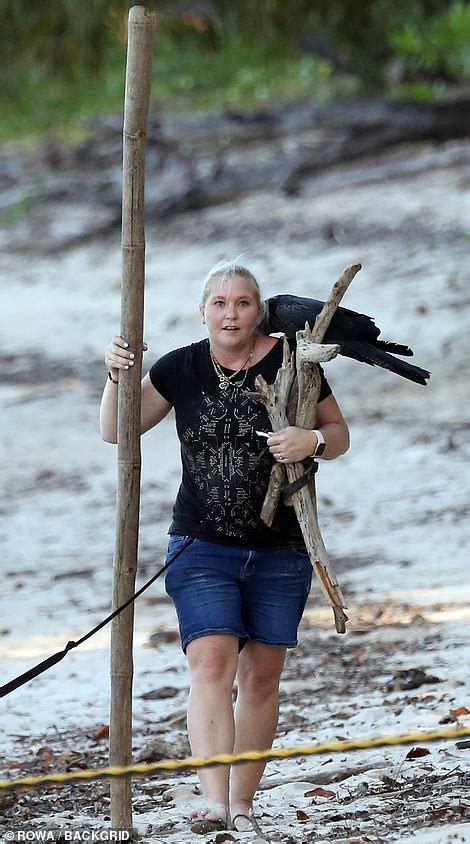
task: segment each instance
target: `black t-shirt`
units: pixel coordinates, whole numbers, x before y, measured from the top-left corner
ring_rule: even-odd
[[[279,340],[263,359],[249,369],[243,385],[222,390],[210,358],[209,343],[206,339],[166,354],[151,367],[149,374],[151,382],[158,391],[175,409],[177,433],[181,444],[182,480],[173,510],[173,517],[169,532],[234,545],[248,545],[252,547],[280,547],[303,542],[294,509],[280,502],[271,529],[262,522],[260,514],[269,482],[272,458],[266,448],[266,440],[254,432],[271,430],[269,418],[264,405],[249,398],[245,391],[253,390],[255,377],[260,373],[270,385],[282,363],[283,343]],[[321,370],[322,383],[319,401],[327,397],[331,390]],[[240,373],[234,379],[237,383],[244,374]],[[226,374],[232,374],[230,370],[223,368]]]

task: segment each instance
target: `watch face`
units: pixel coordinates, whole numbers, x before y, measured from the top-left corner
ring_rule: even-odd
[[[315,452],[315,456],[319,456],[322,455],[325,450],[326,446],[326,445],[323,441],[321,444],[320,442]]]

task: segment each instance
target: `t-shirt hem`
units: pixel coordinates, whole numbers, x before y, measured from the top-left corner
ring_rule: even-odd
[[[222,536],[214,535],[210,533],[181,527],[177,527],[172,525],[168,531],[169,536],[177,535],[186,536],[220,545],[244,548],[255,548],[263,550],[279,549],[297,547],[304,547],[303,537],[279,538],[279,541],[269,541],[262,539],[253,537],[252,539],[246,537],[240,538],[229,536]]]

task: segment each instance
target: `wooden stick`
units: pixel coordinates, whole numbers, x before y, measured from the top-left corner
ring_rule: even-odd
[[[361,268],[360,263],[346,268],[334,285],[331,292],[315,322],[312,331],[307,323],[304,330],[296,333],[297,342],[296,367],[298,383],[298,404],[295,424],[300,427],[313,428],[316,424],[316,411],[321,385],[320,373],[314,359],[317,355],[317,343],[321,343],[337,308],[354,277]],[[315,478],[312,474],[308,481],[307,491],[311,502],[308,531],[302,531],[311,562],[326,598],[331,603],[335,620],[335,626],[338,633],[345,633],[347,617],[344,612],[345,604],[339,585],[335,578],[321,534],[318,521]]]
[[[317,316],[312,331],[312,340],[318,343],[322,342],[326,332],[337,308],[350,284],[355,276],[361,269],[361,264],[356,264],[348,267],[344,270],[333,286],[330,296],[326,301],[321,311]]]
[[[246,393],[250,397],[265,403],[273,426],[273,431],[280,429],[275,426],[271,417],[275,407],[281,406],[285,423],[279,427],[284,427],[290,424],[299,424],[294,419],[291,423],[288,416],[291,395],[297,379],[288,343],[285,337],[284,342],[284,353],[282,366],[278,371],[273,387],[273,394],[266,392],[264,378],[260,382],[260,391],[256,393]],[[261,518],[269,527],[272,523],[281,493],[280,489],[285,480],[286,468],[283,464],[273,463],[268,489],[261,512]],[[330,345],[310,344],[307,354],[311,354],[313,360],[324,362],[331,359],[338,353],[339,347],[335,344]],[[319,395],[320,387],[320,375],[317,367],[315,367],[318,376],[317,395]],[[286,503],[290,503],[290,499],[286,499]],[[258,386],[256,380],[254,385]]]
[[[113,607],[123,604],[134,592],[137,562],[139,520],[141,459],[140,448],[141,367],[142,362],[145,261],[144,217],[144,162],[151,79],[151,65],[155,17],[139,5],[129,10],[128,44],[123,131],[122,259],[121,333],[135,353],[135,365],[119,377],[118,398],[118,483],[113,595]],[[113,620],[111,634],[110,766],[125,766],[132,762],[132,704],[134,611],[132,605]],[[111,781],[111,827],[132,831],[132,807],[131,778]]]
[[[315,502],[311,497],[308,486],[304,486],[291,496],[292,501],[310,559],[326,598],[333,608],[337,632],[344,633],[347,619],[343,611],[344,599],[338,584],[329,570],[327,554],[318,525]],[[289,366],[279,369],[274,385],[268,385],[262,376],[258,375],[255,380],[258,400],[265,404],[273,431],[279,430],[287,426],[285,391],[281,389],[287,382],[288,372],[293,373],[293,364],[289,361]],[[290,483],[297,480],[304,474],[302,463],[286,464],[287,479]],[[317,346],[321,349],[326,347]]]
[[[346,268],[333,286],[331,293],[316,320],[312,330],[307,323],[304,330],[297,332],[296,377],[292,376],[293,370],[292,361],[287,358],[288,341],[284,340],[284,358],[282,368],[278,371],[275,383],[270,386],[259,375],[255,381],[258,392],[252,396],[265,403],[273,431],[279,430],[292,423],[292,402],[280,387],[285,381],[280,372],[286,369],[290,372],[289,392],[296,390],[297,406],[294,424],[299,427],[310,428],[315,427],[316,409],[322,383],[317,363],[331,359],[340,351],[338,346],[321,344],[336,310],[350,283],[361,268],[360,263]],[[340,633],[345,633],[347,617],[344,612],[344,599],[330,566],[327,553],[318,524],[315,483],[313,475],[306,486],[292,494],[286,502],[294,506],[311,562],[325,596],[333,608],[336,630]],[[286,472],[289,482],[293,482],[302,476],[304,470],[301,463],[288,465],[279,469],[275,468],[280,464],[273,465],[268,489],[260,516],[268,525],[272,523],[279,499],[281,486]]]
[[[305,331],[309,334],[304,337],[309,344],[313,342],[321,343],[330,323],[335,311],[354,277],[361,268],[360,264],[347,266],[333,286],[330,294],[316,320],[312,330],[306,322]],[[304,400],[301,407],[309,407],[311,411],[311,423],[307,424],[301,417],[302,410],[299,417],[299,386],[298,377],[293,380],[287,406],[287,414],[288,424],[308,428],[315,427],[316,408],[320,387],[320,376],[317,368],[318,376],[312,375],[318,392],[310,397],[313,407]],[[261,513],[261,518],[267,525],[271,526],[281,494],[280,490],[285,478],[285,470],[283,466],[275,463],[272,468],[267,492],[264,501]],[[314,482],[312,477],[312,482],[308,482],[312,490]],[[291,504],[289,497],[285,502]],[[297,338],[301,336],[298,331]]]
[[[267,390],[267,385],[264,379],[259,375],[255,380],[255,385],[260,392],[247,392],[248,397],[261,402],[265,404],[272,424],[273,418],[276,414],[275,408],[278,401],[282,408],[286,408],[290,392],[295,376],[293,361],[287,339],[284,337],[283,348],[283,359],[282,364],[277,373],[272,392]],[[280,488],[285,480],[285,467],[281,464],[274,463],[271,472],[268,490],[265,497],[261,513],[262,520],[270,527],[273,520],[281,493]],[[278,428],[273,427],[273,432],[283,426],[277,421]]]
[[[344,612],[345,604],[342,593],[330,566],[328,556],[319,527],[318,520],[315,482],[314,475],[310,475],[307,485],[304,489],[309,502],[308,525],[301,529],[311,562],[326,598],[332,606],[335,620],[335,626],[338,633],[345,633],[347,617]],[[315,343],[311,340],[312,334],[307,325],[305,331],[297,332],[296,368],[299,385],[296,425],[310,429],[315,426],[317,403],[321,386],[320,373],[316,362],[319,358],[318,350],[330,348]],[[297,492],[291,496],[295,508]]]

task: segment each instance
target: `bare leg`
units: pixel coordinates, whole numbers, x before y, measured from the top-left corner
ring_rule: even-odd
[[[236,727],[234,753],[255,749],[264,750],[270,748],[275,735],[278,718],[279,683],[287,649],[249,641],[239,656],[238,679],[238,694],[235,713],[235,723]],[[230,810],[232,818],[239,814],[248,815],[265,766],[264,762],[235,765],[231,772],[230,795]],[[249,823],[240,819],[236,824],[238,829],[249,828]]]
[[[188,645],[187,654],[191,677],[191,688],[188,703],[188,732],[192,755],[197,756],[207,756],[216,754],[233,752],[235,732],[232,699],[233,683],[237,667],[238,653],[238,638],[230,635],[209,635],[194,640]],[[192,813],[193,818],[224,819],[228,813],[229,767],[219,767],[199,769],[199,777],[206,804],[201,810]]]

